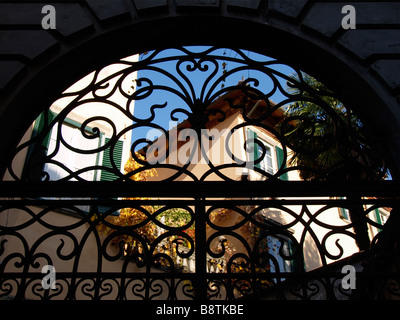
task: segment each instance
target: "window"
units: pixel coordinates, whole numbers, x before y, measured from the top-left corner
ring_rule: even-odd
[[[34,175],[30,174],[30,180],[40,181],[44,179],[43,173],[46,173],[48,179],[53,181],[62,179],[66,177],[71,173],[77,173],[77,177],[89,181],[101,180],[102,181],[109,181],[117,179],[116,175],[107,170],[82,170],[101,164],[101,166],[108,168],[112,168],[111,153],[113,154],[113,159],[118,168],[122,169],[122,159],[124,142],[118,139],[112,153],[110,147],[101,152],[95,152],[96,149],[109,143],[110,138],[105,137],[104,133],[100,133],[99,137],[88,138],[83,135],[81,129],[81,123],[68,119],[62,124],[60,130],[57,124],[52,127],[48,135],[42,139],[40,144],[33,145],[27,155],[26,165],[35,166]],[[32,136],[35,137],[57,116],[50,111],[40,115],[36,121]],[[91,127],[87,127],[84,132],[89,136],[94,133]],[[49,157],[43,164],[43,158],[47,156]],[[64,141],[60,141],[59,129],[63,140]],[[78,180],[75,176],[69,180]]]
[[[293,242],[287,237],[283,235],[274,234],[266,236],[264,241],[261,242],[261,252],[262,257],[261,261],[263,265],[267,267],[268,272],[272,275],[272,281],[276,283],[278,282],[278,278],[273,277],[274,274],[298,272],[300,265],[299,257],[295,253],[296,250]],[[280,282],[286,280],[286,278],[280,278]]]
[[[58,144],[57,140],[58,134],[57,130],[54,128],[51,133],[51,137],[49,143],[47,155],[56,154],[51,159],[58,162],[74,172],[76,172],[80,170],[97,164],[97,154],[95,153],[84,154],[72,151],[67,146],[78,148],[82,150],[94,150],[99,147],[100,140],[99,138],[93,139],[88,139],[83,136],[79,128],[70,124],[64,123],[61,128],[63,138],[66,144],[60,142],[58,151],[56,148]],[[68,175],[68,171],[59,165],[57,164],[45,162],[44,171],[49,174],[51,180],[60,180]],[[78,175],[84,180],[91,181],[95,180],[95,173],[94,169],[89,171],[84,171]],[[75,177],[70,180],[77,180]]]
[[[115,180],[118,176],[107,170],[96,170],[94,167],[100,164],[104,167],[112,168],[111,155],[111,148],[109,147],[101,152],[94,151],[101,146],[106,145],[111,140],[102,133],[89,139],[82,134],[81,123],[68,119],[59,127],[57,124],[53,126],[45,138],[41,139],[39,143],[31,146],[26,159],[25,168],[30,167],[27,171],[29,172],[29,176],[24,178],[35,181],[39,181],[46,179],[53,181],[59,180],[67,177],[72,173],[77,173],[77,177],[70,178],[71,181],[75,181],[79,178],[89,181],[108,181]],[[42,130],[47,127],[56,116],[53,112],[49,111],[41,114],[35,122],[32,137],[39,135]],[[122,168],[123,141],[118,140],[115,145],[112,152],[114,161],[118,168]],[[90,212],[90,206],[76,206],[85,212]],[[91,127],[87,127],[84,132],[89,136],[94,133]],[[110,208],[100,207],[96,210],[106,211]],[[61,134],[63,141],[60,141],[59,129]],[[94,168],[91,170],[84,170],[90,167]],[[44,162],[44,157],[48,157]]]
[[[263,209],[258,215],[258,219],[265,225],[270,227],[265,227],[265,234],[260,236],[265,240],[260,242],[260,252],[263,257],[263,261],[269,268],[269,273],[286,272],[297,272],[301,266],[301,261],[303,259],[300,255],[299,249],[289,235],[294,233],[290,228],[283,233],[279,232],[276,233],[272,230],[277,230],[281,229],[282,225],[269,216],[272,215],[279,215],[282,213],[278,210]]]
[[[265,148],[265,154],[263,159],[259,162],[254,165],[255,167],[260,169],[272,175],[273,175],[281,168],[286,168],[286,164],[283,163],[284,159],[284,153],[282,148],[277,145],[274,147],[258,136],[254,130],[248,128],[246,132],[247,137],[246,140],[255,141],[261,142],[263,146],[258,143],[254,142],[249,142],[249,147],[248,158],[250,162],[252,162],[260,158]],[[278,177],[282,180],[288,180],[288,173],[284,173]]]
[[[260,168],[260,169],[265,171],[271,174],[274,174],[275,169],[274,169],[272,157],[272,148],[263,141],[261,142],[263,143],[265,150],[265,155],[263,159],[258,165]],[[262,146],[258,145],[257,144],[258,150],[258,155],[262,155],[263,151],[263,150]]]
[[[344,220],[350,221],[350,219],[349,210],[346,208],[340,207],[339,210],[339,217]],[[343,197],[338,197],[339,200],[344,199],[346,198]]]
[[[293,272],[293,264],[292,260],[287,260],[283,257],[289,257],[292,253],[291,242],[287,239],[282,238],[284,237],[279,237],[276,235],[271,235],[267,237],[268,251],[269,254],[274,257],[275,263],[271,258],[269,262],[270,266],[270,273],[283,272]],[[279,266],[279,271],[278,269]]]
[[[375,217],[376,222],[382,226],[385,224],[388,218],[388,214],[377,208],[373,210]],[[381,231],[383,230],[380,228],[378,228],[379,233]]]

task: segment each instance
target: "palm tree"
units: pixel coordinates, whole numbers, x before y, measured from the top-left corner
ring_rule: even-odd
[[[348,109],[335,97],[333,93],[320,82],[305,73],[291,75],[293,81],[288,83],[288,92],[297,100],[286,109],[284,122],[279,125],[280,132],[293,152],[288,164],[298,167],[301,179],[309,181],[374,181],[382,179],[385,175],[386,168],[377,144],[373,136],[354,113]],[[357,244],[360,250],[367,250],[370,245],[365,217],[362,205],[351,205],[348,209],[354,228]],[[348,200],[355,200],[354,197],[348,196]]]

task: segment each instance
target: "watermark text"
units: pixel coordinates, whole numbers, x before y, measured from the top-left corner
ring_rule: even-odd
[[[46,5],[42,7],[41,13],[46,15],[42,18],[41,24],[43,29],[47,30],[50,29],[56,29],[56,10],[54,6],[50,5]]]
[[[342,19],[341,26],[342,24],[342,28],[346,30],[351,29],[356,29],[356,10],[354,6],[350,5],[346,5],[342,7],[342,14],[346,14],[345,15]]]
[[[56,271],[54,266],[50,265],[46,265],[42,267],[41,273],[47,274],[42,278],[42,285],[43,289],[47,290],[52,289],[56,289]]]
[[[342,274],[346,274],[342,279],[341,284],[343,289],[346,290],[352,289],[352,290],[356,289],[356,271],[354,266],[350,265],[344,265],[341,271]]]

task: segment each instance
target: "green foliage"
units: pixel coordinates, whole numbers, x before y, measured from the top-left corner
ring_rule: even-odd
[[[191,220],[191,214],[186,210],[182,208],[172,208],[162,212],[157,218],[162,221],[166,225],[172,227],[179,227],[184,226],[189,224]],[[159,211],[162,207],[160,206],[155,206],[153,211]]]
[[[293,151],[289,164],[293,166],[299,166],[300,177],[305,180],[379,180],[385,175],[386,168],[373,133],[367,129],[351,109],[346,108],[340,100],[335,97],[334,93],[314,78],[302,72],[301,77],[303,81],[296,75],[292,75],[293,83],[288,83],[288,91],[297,98],[296,103],[292,103],[285,111],[285,121],[278,127]]]

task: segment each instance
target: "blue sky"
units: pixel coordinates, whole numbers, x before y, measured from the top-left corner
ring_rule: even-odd
[[[179,64],[181,73],[176,70],[179,60],[167,61],[162,60],[170,56],[188,57],[181,50],[177,49],[164,50],[152,58],[152,61],[160,59],[159,63],[150,64],[150,68],[157,68],[161,70],[139,70],[137,79],[142,81],[141,86],[136,85],[136,90],[142,90],[141,96],[145,96],[149,91],[143,91],[148,84],[146,78],[150,80],[154,86],[167,86],[176,93],[161,89],[156,89],[149,95],[143,99],[135,100],[134,116],[140,119],[148,119],[151,115],[151,107],[155,107],[155,117],[151,124],[160,126],[168,130],[171,120],[171,116],[177,117],[179,122],[188,117],[183,113],[170,114],[172,110],[179,108],[190,110],[184,98],[205,100],[206,96],[213,96],[217,91],[222,89],[222,85],[226,88],[237,85],[240,80],[251,78],[255,78],[259,80],[258,88],[265,94],[273,89],[273,83],[270,77],[264,73],[253,69],[245,68],[244,57],[248,57],[254,61],[266,63],[271,63],[270,68],[285,74],[289,75],[295,71],[288,66],[276,63],[274,59],[246,50],[237,51],[225,48],[211,51],[209,55],[218,56],[218,71],[212,78],[202,91],[204,85],[217,67],[211,61],[200,63],[199,68],[209,68],[205,71],[200,71],[198,68],[191,72],[194,63],[187,61]],[[132,141],[145,137],[150,126],[133,129]],[[285,97],[278,89],[270,98],[275,102],[281,102]],[[201,52],[210,48],[197,46],[198,47],[184,47],[191,52]],[[154,51],[139,55],[141,60],[150,59]],[[225,69],[229,76],[223,82],[219,81]],[[277,77],[283,88],[286,88],[286,82],[283,78]],[[176,81],[162,73],[167,71]],[[240,59],[236,62],[230,60]],[[185,92],[185,97],[180,96]]]
[[[209,55],[216,57],[218,71],[205,87],[204,85],[212,74],[216,67],[212,61],[204,62],[193,69],[194,63],[188,61],[180,63],[181,74],[177,70],[178,60],[164,61],[169,57],[176,56],[188,58],[180,49],[167,49],[152,57],[152,61],[157,60],[163,61],[149,65],[153,68],[159,68],[159,70],[139,70],[137,79],[149,79],[156,86],[166,86],[176,92],[160,89],[156,89],[144,99],[138,99],[135,103],[134,116],[140,119],[145,119],[151,116],[151,107],[155,108],[155,118],[151,123],[155,126],[159,126],[167,130],[178,123],[171,123],[173,116],[177,117],[179,123],[188,116],[183,113],[170,113],[175,109],[179,108],[190,111],[186,98],[190,100],[199,99],[204,101],[206,96],[212,96],[222,89],[223,84],[225,89],[236,85],[243,79],[256,78],[260,83],[251,83],[251,86],[256,88],[265,94],[271,92],[270,99],[276,103],[282,102],[287,98],[282,92],[288,89],[286,85],[287,80],[276,74],[281,73],[287,76],[297,72],[293,68],[280,63],[272,58],[246,50],[221,49],[210,50]],[[257,62],[271,69],[271,74],[244,67],[247,58]],[[132,142],[145,137],[151,127],[147,126],[132,130]],[[188,51],[198,53],[212,48],[196,46],[197,47],[185,47]],[[149,59],[154,52],[149,52],[140,56],[140,60]],[[224,70],[228,72],[228,76],[224,82],[219,82]],[[274,84],[272,78],[276,79],[281,87],[273,92]],[[136,86],[136,90],[143,90],[146,86],[146,81],[142,81],[142,86]],[[162,72],[172,75],[176,81],[172,80]],[[136,150],[142,148],[145,144],[137,145]],[[200,71],[205,65],[209,66],[207,70]],[[194,60],[199,62],[199,58]],[[149,93],[145,91],[141,94]],[[204,86],[206,90],[202,91]],[[155,139],[154,135],[151,140]]]

